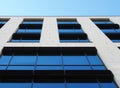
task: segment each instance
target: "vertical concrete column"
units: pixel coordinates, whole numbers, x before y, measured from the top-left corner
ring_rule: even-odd
[[[59,38],[57,25],[56,18],[54,17],[45,17],[44,19],[42,31],[41,36],[40,43],[43,45],[54,45],[52,46],[57,45],[59,44]]]
[[[80,24],[81,24],[82,28],[84,31],[85,32],[86,32],[89,38],[94,45],[95,43],[95,45],[97,49],[97,51],[103,62],[105,63],[106,67],[112,71],[115,77],[115,79],[118,85],[120,86],[120,65],[119,67],[120,61],[120,50],[111,42],[109,38],[108,39],[106,35],[105,37],[105,35],[92,21],[87,17],[78,17],[77,19]]]
[[[1,51],[5,44],[6,43],[11,39],[13,33],[15,33],[19,26],[19,25],[23,20],[23,18],[21,17],[14,17],[10,18],[10,20],[1,28],[0,35],[0,51]]]

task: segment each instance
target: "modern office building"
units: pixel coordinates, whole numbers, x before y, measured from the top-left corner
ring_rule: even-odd
[[[119,88],[120,86],[120,17],[0,17],[0,88]]]

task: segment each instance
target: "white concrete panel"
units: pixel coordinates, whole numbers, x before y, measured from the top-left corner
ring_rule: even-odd
[[[44,22],[42,30],[41,38],[40,41],[42,45],[46,44],[44,45],[49,45],[53,44],[53,45],[55,44],[59,44],[59,40],[58,31],[57,25],[56,18],[52,17],[46,17],[45,19],[44,17]]]
[[[50,45],[46,44],[42,45],[44,44],[38,43],[7,43],[3,46],[8,47],[13,47],[17,46],[18,47],[22,46],[29,47],[27,46],[32,47],[36,47],[47,46],[52,47],[50,46],[55,46],[58,47],[56,46],[62,47],[66,47],[64,46],[69,47],[82,47],[80,46],[85,47],[95,47],[95,45],[91,43],[66,43],[68,44],[64,43],[60,43],[59,45],[55,44]]]
[[[120,25],[120,17],[110,17],[110,21],[112,21],[112,22],[117,24]]]
[[[120,43],[115,43],[113,44],[117,47],[120,47]]]

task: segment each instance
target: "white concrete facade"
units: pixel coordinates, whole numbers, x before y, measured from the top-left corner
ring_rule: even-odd
[[[100,56],[106,67],[112,71],[114,75],[114,78],[119,87],[120,87],[120,49],[117,47],[120,47],[120,43],[114,43],[108,38],[107,37],[90,19],[93,18],[105,18],[109,19],[114,23],[116,23],[120,25],[120,17],[0,17],[0,19],[9,19],[9,20],[0,30],[0,51],[5,47],[16,47],[14,46],[21,47],[35,47],[50,46],[69,47],[88,47],[86,46],[92,47],[96,47],[98,55]],[[88,35],[88,39],[92,42],[88,43],[60,43],[59,41],[59,37],[57,25],[57,19],[60,18],[73,18],[77,19],[77,21],[81,24],[82,30]],[[43,24],[41,36],[40,41],[39,43],[14,43],[8,42],[11,38],[12,34],[16,32],[18,28],[20,23],[22,23],[22,22],[25,18],[34,19],[43,19]]]

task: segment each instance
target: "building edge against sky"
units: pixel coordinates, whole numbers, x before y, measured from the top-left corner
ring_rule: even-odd
[[[94,47],[97,49],[97,53],[102,60],[106,67],[113,73],[114,77],[115,80],[118,86],[120,86],[120,51],[119,46],[120,48],[120,42],[114,42],[111,40],[109,39],[112,37],[108,38],[107,36],[107,32],[106,34],[103,30],[102,32],[102,26],[100,29],[100,26],[95,24],[96,19],[102,21],[108,21],[108,19],[114,24],[116,24],[120,26],[120,18],[119,16],[117,17],[0,17],[0,20],[9,19],[7,23],[3,26],[1,27],[0,32],[0,39],[1,43],[0,44],[0,48],[1,54],[4,47]],[[37,20],[38,19],[43,20],[43,22],[41,36],[37,36],[40,37],[40,41],[38,42],[33,43],[33,42],[26,43],[24,42],[19,43],[11,42],[10,41],[13,36],[14,33],[18,30],[19,26],[23,21],[24,19],[29,20],[33,19]],[[58,25],[57,22],[58,19],[76,19],[77,21],[81,26],[81,28],[86,35],[87,33],[87,37],[89,41],[90,42],[66,42],[68,43],[60,42],[60,40],[59,29],[57,25]],[[119,31],[116,33],[113,34],[118,34],[117,38],[120,34],[120,31]],[[120,30],[119,28],[116,29]],[[118,40],[120,41],[119,37]],[[106,29],[108,27],[107,25]],[[109,27],[108,31],[110,29]]]

